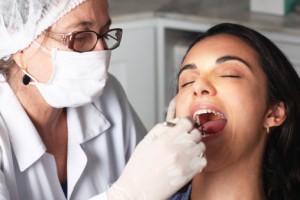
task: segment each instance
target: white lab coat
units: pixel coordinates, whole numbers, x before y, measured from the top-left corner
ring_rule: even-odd
[[[127,98],[122,88],[115,78],[110,75],[103,94],[96,102],[80,107],[67,109],[68,139],[68,148],[67,167],[68,199],[77,200],[84,200],[92,198],[100,200],[107,199],[105,190],[117,179],[139,140],[144,136],[146,130],[128,102]],[[46,152],[46,149],[37,131],[19,102],[8,84],[1,74],[0,81],[0,191],[0,199],[25,200],[57,200],[66,199],[62,190],[57,174],[54,156]]]

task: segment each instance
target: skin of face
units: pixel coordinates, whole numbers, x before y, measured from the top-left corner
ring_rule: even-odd
[[[182,64],[178,82],[178,87],[179,91],[176,97],[176,117],[192,116],[194,110],[205,109],[215,110],[222,113],[228,121],[224,129],[211,137],[204,138],[203,140],[206,145],[206,156],[209,163],[203,172],[212,172],[227,168],[239,166],[258,167],[262,156],[267,136],[266,130],[264,124],[266,120],[268,108],[266,103],[267,99],[266,78],[258,62],[258,57],[253,49],[239,38],[232,36],[223,34],[209,37],[199,42],[193,46],[186,56]]]
[[[108,2],[105,0],[87,0],[72,10],[60,19],[54,24],[52,26],[50,31],[57,33],[62,33],[66,34],[77,31],[92,30],[98,33],[101,33],[109,30],[110,20],[108,10]],[[52,64],[51,57],[50,53],[44,50],[37,45],[32,42],[29,47],[17,53],[17,59],[15,55],[15,59],[19,66],[23,66],[28,72],[40,82],[45,83],[51,78],[52,72]],[[54,39],[55,38],[48,37],[42,34],[36,39],[37,42],[50,51],[54,48],[65,51],[71,51],[59,42],[62,39],[58,38]],[[98,42],[94,50],[103,50],[103,45],[100,39]]]

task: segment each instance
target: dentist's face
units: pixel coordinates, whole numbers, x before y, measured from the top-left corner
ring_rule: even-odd
[[[108,0],[87,0],[76,7],[61,18],[55,23],[51,27],[51,32],[59,33],[64,34],[68,34],[73,32],[84,31],[90,30],[99,33],[103,33],[109,30],[111,24],[109,15],[108,10]],[[47,83],[51,77],[53,71],[52,66],[52,62],[50,53],[43,49],[38,45],[32,42],[30,46],[23,50],[23,55],[22,64],[28,72],[40,82]],[[36,40],[36,41],[49,51],[52,49],[57,49],[65,51],[72,51],[60,43],[62,38],[57,35],[50,37],[45,34],[40,34]],[[104,47],[100,39],[98,42],[94,50],[103,50]]]
[[[205,171],[214,171],[247,161],[252,160],[259,163],[262,154],[267,136],[264,126],[265,115],[267,111],[266,99],[267,100],[266,78],[259,64],[256,52],[248,45],[237,37],[226,35],[217,35],[205,39],[197,43],[187,54],[182,64],[178,82],[178,87],[179,91],[176,100],[176,117],[192,116],[198,113],[195,120],[200,124],[205,123],[198,128],[207,134],[203,139],[207,147],[206,154],[208,161],[208,165]]]

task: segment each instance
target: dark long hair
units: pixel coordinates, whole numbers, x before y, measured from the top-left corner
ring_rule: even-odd
[[[272,42],[260,33],[243,25],[228,23],[223,23],[215,26],[198,36],[194,42],[190,46],[188,51],[198,42],[208,37],[221,34],[228,34],[239,38],[245,42],[257,52],[260,64],[267,80],[267,89],[268,93],[267,100],[268,105],[274,105],[279,102],[283,102],[285,106],[287,117],[284,123],[280,126],[272,129],[267,142],[264,156],[262,173],[264,190],[266,197],[270,200],[300,200],[300,137],[299,133],[300,123],[300,79],[292,65],[282,51]]]

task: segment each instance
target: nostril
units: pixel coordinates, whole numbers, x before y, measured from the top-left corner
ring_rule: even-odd
[[[202,90],[201,93],[204,94],[209,94],[209,91],[207,90]]]
[[[208,80],[198,79],[198,80],[194,82],[193,86],[194,94],[195,96],[200,95],[215,95],[216,91],[216,89],[213,84],[209,81]]]
[[[211,93],[209,91],[205,89],[200,89],[202,90],[196,90],[194,91],[194,95],[197,95],[201,94],[202,95],[207,95]]]

